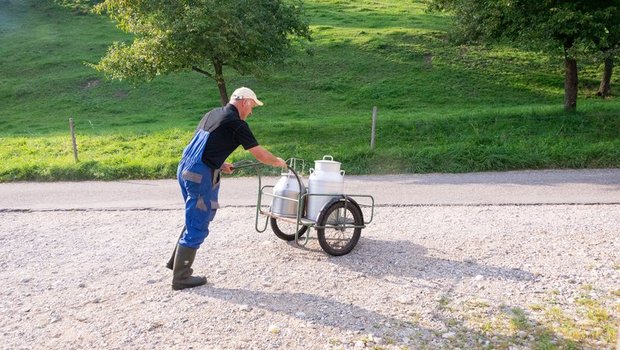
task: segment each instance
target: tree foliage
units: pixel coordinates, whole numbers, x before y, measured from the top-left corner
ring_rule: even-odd
[[[565,43],[579,44],[585,47],[591,48],[617,46],[620,33],[620,0],[574,0],[568,1],[560,0],[429,0],[429,9],[452,12],[457,26],[457,39],[464,41],[489,41],[503,38],[516,39],[523,43],[540,47],[552,48],[563,47]]]
[[[448,11],[454,14],[458,32],[457,39],[465,41],[478,41],[487,42],[499,39],[507,39],[555,53],[559,49],[563,53],[565,61],[565,109],[573,111],[576,107],[577,79],[576,59],[587,55],[591,56],[596,52],[604,51],[613,55],[620,45],[620,0],[542,0],[429,0],[429,8],[433,10]]]
[[[292,37],[310,39],[310,33],[300,2],[285,2],[281,0],[189,0],[177,1],[152,0],[107,0],[95,7],[95,11],[100,14],[106,13],[117,22],[120,29],[135,36],[132,43],[114,42],[104,57],[94,67],[108,76],[116,79],[149,80],[161,75],[179,71],[194,70],[214,79],[219,89],[221,101],[224,105],[228,99],[223,69],[225,65],[243,74],[256,73],[263,66],[277,62],[289,51]]]

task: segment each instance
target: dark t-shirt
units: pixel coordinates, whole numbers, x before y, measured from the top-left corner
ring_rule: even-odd
[[[240,119],[238,111],[232,104],[228,104],[224,107],[218,108],[212,110],[205,115],[200,122],[197,129],[212,130],[208,138],[205,149],[202,155],[202,159],[205,164],[214,169],[219,169],[230,154],[240,145],[246,150],[259,145],[248,125],[245,121]]]

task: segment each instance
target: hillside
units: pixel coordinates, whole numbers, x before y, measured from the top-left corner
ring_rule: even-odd
[[[348,174],[410,172],[457,172],[541,168],[620,167],[620,101],[617,94],[605,101],[594,97],[601,65],[585,61],[581,68],[578,114],[565,116],[562,110],[563,81],[561,56],[554,57],[500,45],[486,47],[453,45],[448,39],[449,18],[426,13],[422,2],[315,0],[305,2],[315,41],[298,46],[286,63],[259,77],[240,76],[231,70],[226,71],[229,89],[242,85],[251,86],[265,103],[249,121],[259,141],[280,156],[316,159],[327,153],[342,161]],[[51,1],[0,0],[0,143],[0,181],[29,180],[145,178],[172,178],[180,152],[203,113],[219,104],[215,83],[193,72],[167,76],[136,86],[123,82],[108,81],[86,64],[96,62],[112,41],[131,39],[106,18],[89,15],[77,15],[53,5]],[[80,161],[74,164],[68,128],[68,117],[75,117]],[[372,106],[379,107],[376,150],[369,150]],[[617,91],[620,81],[616,73],[611,86]],[[233,160],[248,156],[240,151],[232,155]]]

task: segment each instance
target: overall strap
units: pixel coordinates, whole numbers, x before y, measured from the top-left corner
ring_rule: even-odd
[[[209,112],[200,122],[196,130],[203,130],[209,133],[211,133],[221,125],[227,122],[233,121],[233,118],[226,118],[226,115],[224,114],[217,115],[216,113]]]

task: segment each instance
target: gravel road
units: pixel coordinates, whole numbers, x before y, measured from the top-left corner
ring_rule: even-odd
[[[183,213],[173,180],[102,183],[0,183],[0,349],[378,349],[515,349],[550,348],[616,349],[620,316],[620,170],[522,172],[451,175],[444,174],[346,178],[350,190],[373,195],[378,199],[373,222],[363,230],[358,246],[347,256],[331,257],[321,251],[314,232],[305,248],[280,240],[269,230],[258,234],[254,229],[256,178],[224,179],[222,197],[224,204],[212,225],[212,232],[198,253],[194,270],[208,276],[207,286],[176,292],[170,289],[171,272],[164,267],[181,227]]]

